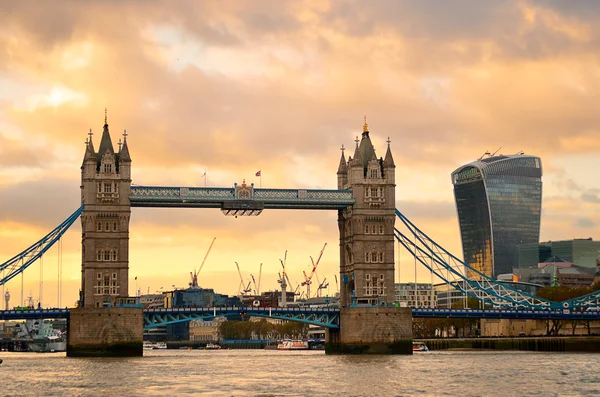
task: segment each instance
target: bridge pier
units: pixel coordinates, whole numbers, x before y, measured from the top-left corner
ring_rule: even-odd
[[[354,307],[350,308],[341,308],[340,313],[340,329],[329,329],[326,334],[325,354],[412,354],[412,315],[411,308],[389,307]]]
[[[67,356],[72,357],[137,357],[143,355],[143,313],[142,308],[79,308],[71,309],[68,327]]]

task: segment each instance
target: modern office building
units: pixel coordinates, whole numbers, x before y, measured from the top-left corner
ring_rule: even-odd
[[[548,243],[532,243],[528,244],[522,244],[518,246],[518,268],[537,268],[538,264],[545,262],[553,257],[551,245]]]
[[[592,241],[592,238],[576,239],[571,240],[542,242],[538,244],[529,244],[519,245],[518,249],[519,253],[519,268],[538,268],[540,263],[553,261],[553,257],[564,261],[571,262],[580,267],[592,268],[596,268],[596,259],[600,257],[600,241]]]
[[[460,227],[464,259],[468,265],[491,277],[495,277],[499,274],[510,273],[519,262],[518,245],[539,242],[542,189],[542,169],[540,157],[518,154],[516,155],[502,155],[484,158],[460,167],[451,174]],[[478,277],[475,272],[467,271],[468,278]]]

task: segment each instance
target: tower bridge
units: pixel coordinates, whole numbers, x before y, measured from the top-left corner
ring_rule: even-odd
[[[0,313],[0,318],[23,315],[56,316],[69,317],[68,355],[142,355],[142,328],[212,316],[206,310],[149,312],[126,306],[132,301],[128,295],[129,255],[129,222],[132,207],[215,208],[230,216],[256,216],[266,209],[333,210],[338,212],[340,268],[340,308],[319,313],[311,309],[270,308],[269,316],[322,324],[329,328],[326,348],[328,352],[411,353],[412,317],[428,317],[458,315],[481,317],[543,316],[552,311],[555,316],[576,315],[569,310],[600,305],[600,291],[563,302],[552,302],[515,289],[494,280],[455,257],[423,232],[395,207],[395,167],[389,138],[385,157],[377,159],[365,119],[361,139],[357,139],[353,155],[346,158],[343,146],[337,172],[337,189],[262,189],[243,182],[230,188],[214,187],[164,187],[131,185],[132,161],[125,132],[115,152],[106,118],[98,151],[94,147],[91,130],[87,141],[81,171],[81,207],[47,235],[24,251],[0,265],[3,274],[0,284],[4,284],[22,272],[49,249],[79,217],[82,225],[82,280],[78,309],[36,313]],[[439,278],[466,295],[473,297],[492,307],[517,311],[447,312],[394,307],[394,248],[397,240],[416,260]],[[227,313],[246,313],[259,316],[268,316],[263,309],[228,309]],[[578,316],[599,317],[597,313]],[[468,270],[473,277],[464,277]]]

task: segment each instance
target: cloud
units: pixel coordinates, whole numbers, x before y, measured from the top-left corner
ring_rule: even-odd
[[[0,185],[0,222],[5,222],[9,221],[35,225],[48,229],[48,232],[72,214],[80,205],[80,190],[78,184],[54,179],[30,181],[6,186]]]
[[[585,228],[587,229],[596,227],[596,222],[593,220],[589,218],[578,218],[575,222],[575,226],[581,228]]]
[[[600,189],[590,189],[589,191],[582,193],[581,198],[584,202],[595,203],[600,203]]]
[[[502,146],[501,153],[524,152],[541,156],[544,164],[544,194],[543,233],[549,239],[575,235],[600,216],[597,204],[600,185],[593,172],[600,153],[600,116],[595,108],[600,91],[599,32],[599,7],[590,2],[573,4],[534,1],[502,2],[377,1],[367,6],[359,1],[214,1],[123,1],[89,1],[31,7],[19,1],[3,2],[0,11],[0,190],[2,228],[20,227],[24,234],[36,234],[30,229],[53,227],[79,206],[79,169],[89,128],[97,149],[106,106],[114,146],[126,128],[135,184],[183,186],[202,185],[201,173],[208,169],[208,185],[229,186],[244,179],[259,184],[253,173],[263,170],[262,186],[335,188],[340,145],[344,144],[352,155],[355,137],[362,133],[362,117],[366,114],[378,157],[384,155],[388,136],[396,163],[398,208],[420,227],[456,254],[461,248],[449,174],[458,167]],[[302,251],[307,242],[337,240],[336,222],[325,213],[265,213],[255,220],[227,220],[218,211],[133,209],[131,243],[135,247],[136,265],[161,270],[155,259],[191,261],[186,255],[198,256],[214,235],[257,263],[264,257],[277,264],[278,258],[269,251]],[[335,269],[335,254],[324,268]],[[80,243],[74,238],[73,259]],[[218,257],[229,264],[233,256]]]

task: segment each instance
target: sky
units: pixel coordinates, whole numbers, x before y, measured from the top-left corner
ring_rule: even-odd
[[[71,214],[80,204],[80,170],[88,131],[92,128],[95,147],[99,144],[106,107],[113,143],[127,130],[133,183],[141,185],[230,187],[245,180],[263,187],[336,189],[341,145],[351,149],[366,117],[377,155],[383,156],[389,136],[396,166],[396,206],[414,223],[460,258],[462,252],[450,172],[490,151],[505,154],[520,152],[540,156],[544,167],[541,240],[600,237],[600,178],[596,175],[600,159],[600,3],[595,1],[401,1],[265,0],[249,1],[69,1],[31,4],[10,0],[0,2],[0,163],[0,263],[29,247]],[[199,276],[199,285],[235,295],[240,284],[235,261],[247,280],[262,267],[261,290],[276,290],[280,261],[287,249],[287,270],[293,284],[300,282],[323,246],[328,244],[316,273],[330,282],[327,292],[335,293],[335,274],[339,272],[337,213],[321,211],[265,211],[258,217],[233,219],[211,209],[133,209],[130,227],[130,295],[138,288],[144,293],[188,286],[190,272],[199,268],[213,238],[217,238]],[[64,236],[62,246],[62,296],[58,292],[58,248],[51,248],[40,267],[38,262],[3,287],[11,293],[11,306],[21,303],[21,292],[46,306],[71,306],[77,301],[81,270],[81,227],[78,221]],[[401,250],[397,255],[397,281],[430,280]]]

